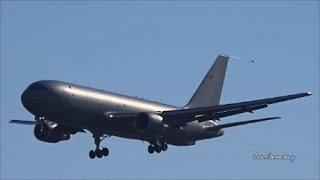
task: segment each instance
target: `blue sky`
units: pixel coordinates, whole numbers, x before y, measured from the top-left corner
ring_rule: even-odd
[[[319,179],[319,1],[243,2],[230,1],[226,2],[192,1],[160,2],[70,1],[66,2],[52,1],[48,2],[32,1],[1,1],[1,179],[14,179],[93,178],[97,179],[108,178],[221,178],[225,179],[236,178]],[[95,146],[90,134],[79,134],[72,137],[70,141],[56,144],[47,144],[36,140],[33,136],[33,127],[8,124],[10,118],[33,119],[32,115],[24,109],[20,101],[20,95],[29,84],[37,80],[50,79],[70,82],[181,106],[187,102],[219,53],[223,53],[239,57],[230,61],[223,91],[222,103],[228,103],[289,94],[298,92],[311,91],[314,96],[274,105],[269,108],[249,114],[225,118],[221,122],[229,122],[263,117],[282,116],[282,120],[226,129],[223,137],[197,142],[196,146],[186,147],[178,147],[170,146],[167,152],[155,155],[147,154],[147,143],[114,137],[104,140],[102,144],[110,149],[110,155],[107,159],[90,160],[87,152]],[[296,155],[295,161],[259,161],[251,159],[254,151],[261,153],[290,154]]]

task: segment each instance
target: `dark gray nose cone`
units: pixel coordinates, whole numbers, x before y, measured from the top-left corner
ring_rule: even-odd
[[[30,89],[29,91],[28,89],[24,91],[21,96],[21,101],[23,105],[27,110],[31,111],[30,106],[31,108],[31,102],[32,104],[31,100]]]
[[[21,101],[24,106],[25,108],[28,103],[27,90],[26,90],[22,93],[21,97]]]

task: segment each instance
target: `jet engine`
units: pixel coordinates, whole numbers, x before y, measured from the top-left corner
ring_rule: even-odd
[[[44,142],[52,143],[56,143],[60,141],[67,140],[71,139],[70,138],[70,134],[65,133],[62,128],[61,128],[58,126],[52,129],[48,128],[49,127],[42,126],[39,124],[37,124],[34,128],[34,134],[37,139]]]
[[[164,132],[166,129],[166,127],[164,123],[163,124],[163,119],[161,115],[154,113],[140,113],[135,117],[134,124],[134,125],[136,129],[139,133],[146,134],[147,134],[150,136],[161,136]]]

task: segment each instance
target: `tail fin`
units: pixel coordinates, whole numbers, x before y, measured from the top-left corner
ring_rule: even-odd
[[[210,69],[194,94],[187,105],[186,104],[185,108],[190,108],[201,107],[219,105],[222,90],[226,71],[229,58],[229,56],[225,55],[218,55],[214,63]]]

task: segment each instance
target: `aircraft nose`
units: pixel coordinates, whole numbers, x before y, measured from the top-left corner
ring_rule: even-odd
[[[22,93],[21,97],[21,101],[23,105],[26,109],[30,109],[28,107],[30,104],[31,96],[30,98],[30,93],[28,89],[27,89]]]
[[[53,111],[51,107],[58,107],[60,104],[59,98],[56,98],[56,92],[54,88],[51,83],[52,82],[46,81],[38,81],[29,85],[26,89],[21,95],[21,102],[26,109],[30,112],[35,115],[43,115],[44,113],[48,113],[50,110],[50,114]]]

